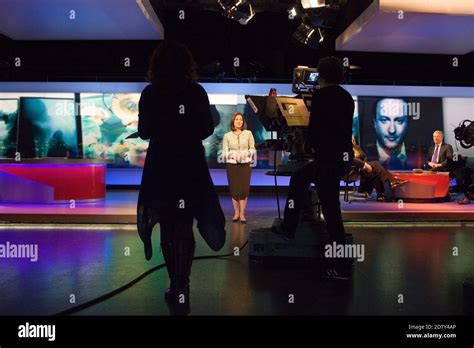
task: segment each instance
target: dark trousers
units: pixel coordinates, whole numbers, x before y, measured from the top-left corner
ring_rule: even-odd
[[[315,171],[314,162],[307,162],[309,163],[291,175],[289,186],[289,189],[284,212],[284,219],[282,227],[288,235],[294,236],[298,224],[301,211],[305,208],[305,202],[311,204],[311,195],[308,189],[311,182],[314,181]],[[308,209],[312,209],[312,207],[307,207]]]
[[[170,216],[160,219],[160,226],[161,244],[185,240],[190,242],[194,242],[194,238],[193,227],[194,219],[193,215],[185,210],[181,212],[175,213]]]
[[[342,220],[339,195],[340,193],[340,183],[342,176],[348,173],[351,167],[352,161],[346,162],[315,162],[315,171],[316,173],[315,180],[319,198],[330,238],[330,243],[335,242],[339,244],[345,244],[345,232]]]
[[[372,171],[369,175],[361,170],[360,189],[361,192],[371,192],[375,188],[379,197],[384,193],[386,185],[384,185],[386,181],[391,182],[395,180],[395,179],[387,169],[385,169],[381,163],[377,161],[366,162],[372,167]]]

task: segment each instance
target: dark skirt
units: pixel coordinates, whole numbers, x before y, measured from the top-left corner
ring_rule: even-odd
[[[249,194],[250,184],[251,170],[250,163],[236,164],[227,163],[226,166],[230,193],[232,197],[237,200],[243,200],[247,198]]]

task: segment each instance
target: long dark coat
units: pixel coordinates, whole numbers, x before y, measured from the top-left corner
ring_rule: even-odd
[[[138,231],[141,238],[150,235],[154,225],[161,221],[172,221],[179,218],[181,209],[185,208],[198,222],[198,229],[206,241],[213,250],[218,250],[223,246],[225,239],[225,219],[207,166],[202,140],[213,134],[214,128],[207,92],[197,83],[190,83],[183,91],[173,94],[161,94],[154,85],[148,85],[142,92],[139,103],[139,118],[138,131],[140,138],[150,140],[144,167],[138,201],[137,214]]]

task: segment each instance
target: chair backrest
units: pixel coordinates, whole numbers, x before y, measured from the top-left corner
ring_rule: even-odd
[[[354,165],[352,165],[350,170],[347,174],[342,177],[342,180],[348,183],[354,182],[360,179],[360,169],[358,166]]]

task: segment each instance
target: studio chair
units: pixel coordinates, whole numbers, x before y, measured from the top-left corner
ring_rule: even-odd
[[[349,203],[350,203],[355,200],[350,199],[349,191],[349,187],[352,183],[353,187],[353,193],[357,192],[356,191],[356,181],[360,180],[360,169],[358,166],[352,165],[350,170],[349,173],[342,177],[342,181],[343,180],[345,184],[344,191],[344,202]]]

